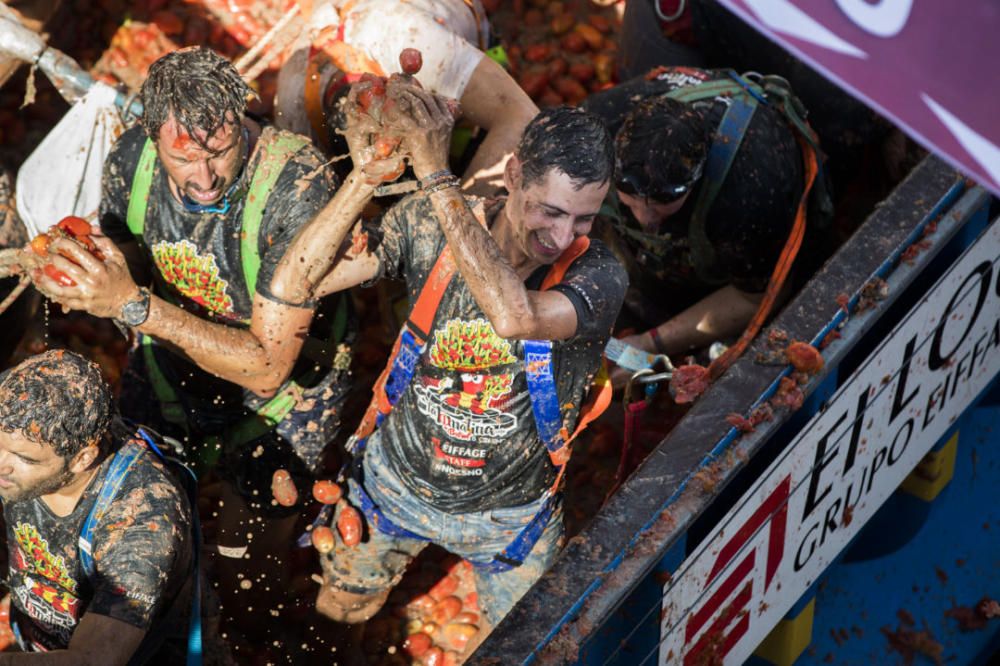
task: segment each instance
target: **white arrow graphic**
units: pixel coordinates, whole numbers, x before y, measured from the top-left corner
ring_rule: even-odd
[[[913,0],[880,0],[873,4],[867,0],[835,0],[838,7],[858,26],[870,33],[885,38],[890,38],[898,34],[904,27],[909,17],[912,8]]]
[[[1000,149],[992,142],[975,131],[927,95],[922,93],[921,98],[938,118],[949,130],[963,147],[989,175],[994,182],[994,189],[1000,185]]]
[[[787,0],[743,0],[747,7],[751,9],[762,23],[772,30],[786,34],[834,51],[861,59],[867,59],[866,53],[838,36]]]

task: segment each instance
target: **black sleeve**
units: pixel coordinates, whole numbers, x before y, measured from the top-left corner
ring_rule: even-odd
[[[606,339],[610,334],[622,304],[628,284],[628,279],[626,271],[606,246],[597,239],[592,239],[588,251],[574,262],[567,271],[562,282],[551,288],[567,296],[573,304],[577,314],[577,329],[573,339]]]
[[[282,257],[288,249],[299,228],[311,220],[330,200],[337,188],[336,177],[326,165],[320,154],[312,145],[308,144],[300,149],[284,166],[267,200],[259,231],[258,248],[261,263],[255,290],[273,299],[270,288],[273,276]]]
[[[369,243],[373,245],[375,254],[379,262],[379,269],[375,278],[368,282],[369,285],[382,278],[406,279],[408,267],[412,265],[410,242],[412,238],[414,244],[422,245],[427,238],[427,234],[421,233],[411,234],[410,230],[420,220],[429,220],[437,224],[436,216],[428,197],[418,192],[406,196],[383,214],[378,223],[366,228],[369,233]]]
[[[139,157],[147,137],[140,126],[136,126],[123,133],[114,144],[111,152],[105,160],[102,179],[102,195],[99,210],[99,217],[101,232],[117,244],[134,240],[134,236],[129,230],[126,222],[130,192]]]
[[[190,507],[184,493],[159,464],[140,462],[121,492],[97,526],[94,557],[96,569],[94,593],[87,611],[114,618],[142,629],[148,629],[186,579],[191,566],[192,550]]]

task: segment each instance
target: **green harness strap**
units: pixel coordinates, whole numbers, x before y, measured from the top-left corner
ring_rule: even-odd
[[[277,135],[267,144],[261,147],[262,153],[248,190],[241,223],[241,263],[249,296],[252,300],[260,267],[258,239],[264,210],[271,191],[285,164],[292,155],[308,143],[306,138],[296,135],[282,133]],[[155,146],[151,139],[147,139],[141,153],[132,185],[126,220],[127,226],[138,242],[143,243],[144,224],[157,156]]]
[[[276,135],[268,144],[261,146],[262,153],[249,187],[241,221],[241,263],[249,296],[253,298],[260,268],[259,231],[268,198],[286,162],[307,143],[307,139],[296,135],[280,133]],[[148,138],[141,152],[131,189],[126,221],[127,226],[140,245],[144,245],[143,235],[148,203],[157,156],[153,142]],[[249,441],[274,427],[286,417],[294,407],[303,388],[293,380],[280,392],[259,409],[256,417],[236,426],[227,439],[232,442]],[[186,429],[186,420],[177,395],[156,363],[148,335],[143,337],[143,352],[149,371],[149,377],[167,420]],[[343,338],[346,326],[346,302],[340,300],[333,332],[333,341]]]
[[[294,154],[308,143],[307,138],[297,135],[280,133],[262,148],[263,152],[252,179],[242,217],[241,234],[241,260],[246,284],[251,300],[256,290],[256,284],[260,266],[260,259],[258,242],[259,232],[264,210],[272,189],[286,163]]]

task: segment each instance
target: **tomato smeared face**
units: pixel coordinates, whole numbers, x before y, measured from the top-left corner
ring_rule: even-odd
[[[226,194],[240,173],[245,153],[243,135],[240,124],[234,120],[225,123],[211,138],[201,131],[196,138],[192,136],[171,115],[161,127],[156,144],[158,156],[169,178],[178,191],[200,205],[207,206],[219,202]]]
[[[576,238],[589,234],[608,189],[609,183],[591,183],[581,186],[560,170],[552,168],[542,178],[524,187],[519,165],[515,164],[505,175],[510,196],[507,206],[508,215],[512,224],[514,237],[522,252],[533,262],[545,265],[554,263]]]
[[[73,475],[69,468],[70,457],[62,457],[56,454],[54,446],[33,442],[17,431],[8,433],[0,430],[0,498],[9,503],[28,500],[52,493],[61,488],[71,480]]]

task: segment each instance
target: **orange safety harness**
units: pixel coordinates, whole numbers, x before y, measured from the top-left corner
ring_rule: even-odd
[[[552,369],[551,341],[525,340],[525,371],[539,438],[545,443],[551,461],[558,471],[554,482],[546,492],[542,507],[530,522],[517,534],[508,547],[488,562],[472,562],[473,566],[487,572],[501,572],[520,565],[528,555],[554,513],[556,501],[570,456],[572,441],[610,405],[613,389],[602,366],[587,404],[581,410],[576,427],[571,434],[563,425]],[[368,438],[389,414],[409,384],[429,339],[440,303],[457,269],[450,247],[446,245],[425,282],[415,304],[396,341],[385,368],[375,383],[373,398],[357,430],[348,443],[348,449],[355,455],[351,473],[360,481],[361,461]],[[359,503],[370,525],[391,536],[427,540],[421,536],[392,523],[373,502],[359,482]],[[580,237],[562,254],[546,275],[541,288],[546,290],[561,282],[569,266],[589,248],[589,238]]]

